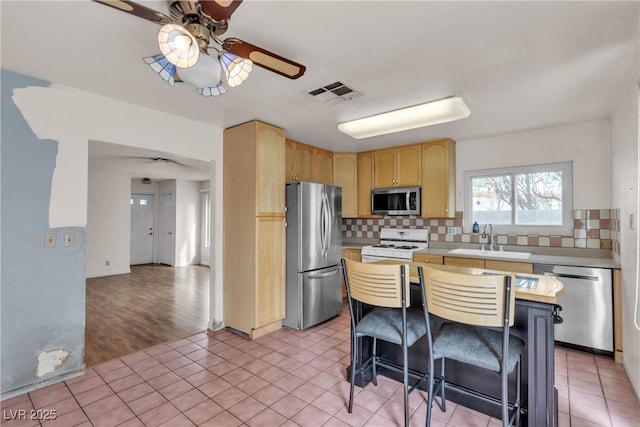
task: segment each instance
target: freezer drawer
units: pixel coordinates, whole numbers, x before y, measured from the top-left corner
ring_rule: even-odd
[[[283,322],[285,326],[296,329],[306,329],[340,314],[342,308],[341,271],[340,266],[334,266],[329,268],[300,273],[297,276],[297,283],[294,285],[287,283],[286,308],[286,316]]]

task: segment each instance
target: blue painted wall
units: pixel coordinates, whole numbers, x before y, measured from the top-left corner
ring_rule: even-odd
[[[47,383],[57,382],[81,372],[84,367],[85,273],[85,227],[49,228],[48,222],[52,180],[59,143],[52,140],[39,140],[30,128],[11,98],[14,89],[32,86],[49,86],[49,83],[3,69],[1,74],[0,194],[0,366],[2,399],[19,394]],[[61,350],[69,356],[51,372],[38,375],[38,358],[57,350]],[[44,248],[45,233],[56,233],[57,245],[53,248]],[[75,232],[75,246],[64,247],[64,232]]]

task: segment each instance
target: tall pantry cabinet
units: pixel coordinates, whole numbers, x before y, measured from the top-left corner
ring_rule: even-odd
[[[253,121],[224,130],[223,166],[224,278],[224,325],[241,332],[253,339],[280,328],[285,314],[285,133],[282,129],[257,121]]]

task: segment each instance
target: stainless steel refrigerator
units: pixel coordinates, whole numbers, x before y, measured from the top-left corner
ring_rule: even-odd
[[[341,187],[307,182],[299,182],[286,185],[286,223],[286,316],[283,322],[285,326],[296,329],[305,329],[340,314],[342,307],[342,288],[340,263],[342,247],[341,226],[342,204]]]

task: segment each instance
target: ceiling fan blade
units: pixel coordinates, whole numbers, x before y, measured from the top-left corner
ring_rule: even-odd
[[[242,2],[242,0],[201,0],[197,2],[200,5],[202,12],[217,21],[225,21],[229,19],[233,13]]]
[[[306,67],[302,65],[271,52],[236,38],[229,38],[224,40],[223,44],[223,48],[232,53],[240,57],[252,60],[254,64],[288,78],[292,79],[296,79],[302,76],[306,72]]]
[[[169,16],[142,5],[126,0],[92,0],[95,2],[103,4],[119,10],[150,21],[162,25],[173,22]]]

